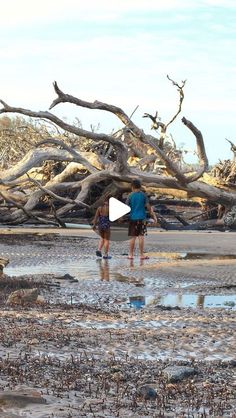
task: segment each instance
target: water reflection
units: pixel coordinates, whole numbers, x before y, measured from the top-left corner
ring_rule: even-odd
[[[110,279],[110,268],[108,260],[100,260],[98,261],[99,265],[100,277],[102,281],[109,281]]]
[[[134,259],[130,259],[129,262],[129,267],[132,268],[134,267]]]
[[[99,266],[99,270],[100,278],[102,281],[110,281],[110,279],[115,277],[117,281],[126,281],[128,278],[126,276],[122,276],[122,274],[115,272],[113,268],[111,271],[110,265],[108,260],[100,259],[96,261],[97,262]],[[133,268],[134,266],[134,260],[132,259],[133,260],[129,260],[129,268]],[[142,260],[140,260],[139,264],[141,267],[144,263],[144,261]]]
[[[130,306],[138,309],[146,305],[152,304],[156,306],[175,307],[181,307],[204,308],[225,307],[230,307],[235,309],[236,305],[236,295],[207,295],[185,294],[175,294],[171,293],[166,295],[150,296],[138,296],[130,297],[128,302]]]
[[[178,306],[181,306],[182,304],[182,294],[178,294],[176,297],[176,301]]]
[[[196,306],[199,307],[204,307],[205,297],[204,295],[198,295],[197,297]]]
[[[208,295],[186,294],[166,294],[168,295],[161,296],[159,300],[159,304],[166,306],[191,307],[200,308],[219,307],[223,307],[227,301],[233,303],[236,299],[236,295]]]
[[[135,259],[130,259],[129,262],[129,267],[131,268],[135,267],[134,260]],[[144,265],[144,261],[145,260],[141,259],[139,261],[139,266],[143,266]]]
[[[130,306],[136,308],[136,309],[140,309],[145,305],[145,301],[147,299],[143,296],[134,296],[129,298],[129,302]]]

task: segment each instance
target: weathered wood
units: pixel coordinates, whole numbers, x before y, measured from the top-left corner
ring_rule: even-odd
[[[8,265],[9,261],[9,259],[2,257],[0,257],[0,274],[1,274],[4,268]]]
[[[56,138],[49,138],[40,143],[38,148],[33,149],[20,161],[14,166],[0,172],[0,190],[3,198],[18,208],[3,215],[6,222],[14,221],[15,223],[24,221],[30,217],[35,217],[32,212],[46,195],[50,197],[53,207],[57,205],[54,214],[58,219],[68,213],[74,208],[90,206],[94,207],[101,202],[106,193],[118,194],[122,191],[128,190],[133,179],[139,178],[147,190],[159,191],[181,197],[197,197],[206,199],[210,202],[224,204],[228,209],[236,204],[236,193],[230,189],[226,189],[207,184],[202,177],[208,168],[208,163],[202,134],[196,126],[186,118],[182,118],[182,122],[195,135],[199,166],[194,173],[185,173],[172,157],[170,152],[166,152],[164,144],[164,132],[181,111],[184,96],[183,92],[184,82],[180,85],[168,77],[171,82],[180,90],[180,100],[178,110],[168,123],[160,125],[163,132],[162,142],[153,136],[144,133],[120,107],[97,101],[90,103],[65,93],[54,82],[54,87],[57,97],[53,102],[50,109],[60,103],[70,103],[90,109],[97,109],[112,113],[125,125],[116,136],[84,130],[77,126],[68,123],[47,111],[36,112],[31,110],[10,106],[3,101],[0,101],[2,105],[1,114],[10,113],[17,113],[35,118],[47,120],[75,136],[75,146],[71,147],[60,139]],[[34,167],[42,167],[45,161],[65,161],[65,166],[62,172],[52,178],[48,178],[44,183],[32,178],[27,178],[27,173]],[[106,143],[109,149],[106,157],[96,155],[100,148],[94,147],[93,152],[87,153],[80,150],[76,144],[76,137],[82,137],[97,144]],[[25,189],[25,200],[19,202],[14,198],[18,184]],[[102,184],[101,196],[91,195],[90,188],[97,184]],[[161,174],[151,171],[158,160],[162,162]],[[188,222],[178,214],[174,215],[184,226],[188,226]],[[157,113],[153,120],[157,124]],[[68,193],[72,193],[72,197],[68,197]],[[138,160],[131,161],[130,157]]]

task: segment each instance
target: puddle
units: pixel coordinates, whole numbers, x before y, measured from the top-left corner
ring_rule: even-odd
[[[136,258],[134,262],[130,262],[125,255],[112,258],[112,260],[98,260],[88,255],[81,257],[73,255],[59,258],[52,254],[50,260],[43,258],[39,255],[34,257],[33,253],[30,258],[19,258],[12,261],[4,270],[5,273],[11,276],[27,275],[32,274],[54,274],[58,276],[62,276],[67,273],[76,278],[79,282],[73,284],[69,282],[63,283],[61,289],[63,294],[59,295],[69,303],[94,303],[98,301],[109,301],[106,303],[113,304],[116,300],[120,306],[128,308],[129,306],[135,309],[140,309],[148,305],[160,305],[164,307],[172,307],[213,308],[217,307],[229,309],[235,309],[236,305],[236,295],[231,293],[227,295],[223,294],[205,295],[207,296],[186,292],[186,288],[195,284],[193,280],[181,279],[150,276],[150,272],[142,268],[141,278],[135,277],[136,272],[140,272],[139,266],[148,265],[164,260],[223,259],[236,259],[236,255],[215,254],[199,252],[185,253],[175,253],[162,252],[158,253],[150,253],[151,258],[143,263]],[[182,289],[184,294],[174,293],[169,290],[169,294],[163,295],[159,294],[172,286],[178,292],[177,288]],[[207,279],[202,280],[203,290]]]
[[[159,260],[202,260],[208,259],[211,260],[223,260],[232,259],[236,260],[236,254],[222,254],[218,253],[198,252],[152,252],[150,254],[152,258],[156,258]]]
[[[62,253],[60,259],[55,263],[56,254],[47,254],[49,255],[48,259],[39,254],[22,254],[22,256],[26,256],[25,259],[19,254],[14,253],[17,258],[4,269],[4,272],[9,275],[16,276],[30,274],[50,274],[63,275],[66,273],[73,275],[79,279],[86,279],[93,278],[105,280],[114,279],[120,281],[125,281],[129,279],[126,276],[119,272],[122,268],[133,270],[140,266],[147,265],[157,261],[178,260],[189,260],[214,259],[219,260],[236,259],[236,255],[230,254],[219,254],[187,252],[180,253],[170,252],[154,252],[150,254],[150,260],[139,263],[138,259],[130,262],[125,255],[116,257],[109,261],[92,259],[86,254],[82,260],[81,257],[76,258],[74,254],[68,262],[68,254],[64,258]],[[145,277],[146,284],[150,284],[155,279],[150,277]],[[11,260],[11,255],[6,253],[6,254]]]
[[[11,276],[16,276],[32,274],[53,274],[61,276],[67,273],[81,279],[88,279],[91,277],[98,276],[98,268],[97,264],[93,263],[91,260],[85,259],[81,264],[81,260],[75,261],[69,261],[65,262],[63,259],[61,263],[51,264],[47,262],[34,265],[7,266],[4,270],[5,273]]]
[[[144,289],[146,295],[150,294],[151,292],[158,293],[161,288],[172,287],[185,288],[194,284],[192,281],[179,281],[178,283],[174,280],[169,280],[167,281],[165,277],[154,277],[144,271],[141,278],[135,277],[139,266],[139,260],[135,266],[125,257],[120,257],[108,261],[106,260],[93,260],[86,258],[75,261],[74,260],[61,262],[56,264],[44,263],[32,265],[14,266],[8,265],[4,270],[5,273],[10,276],[19,276],[39,274],[53,274],[60,277],[66,274],[70,274],[72,276],[85,286],[85,282],[89,282],[92,283],[97,282],[97,287],[96,292],[100,290],[102,293],[105,289],[103,288],[98,288],[102,286],[100,282],[106,283],[113,282],[114,292],[116,292],[115,283],[133,286]],[[67,283],[66,291],[73,291],[75,294],[78,286]],[[148,260],[145,264],[148,265],[152,261]],[[107,290],[111,293],[111,288]]]
[[[206,259],[213,260],[220,260],[235,259],[236,261],[236,255],[234,254],[218,254],[195,252],[189,252],[185,253],[181,253],[180,255],[180,258],[184,260]]]
[[[123,281],[127,281],[128,277],[118,272],[118,268],[120,269],[129,267],[128,260],[123,259],[105,260],[92,260],[88,258],[84,258],[82,261],[81,259],[66,261],[62,259],[61,262],[54,263],[44,262],[42,261],[38,264],[31,265],[29,262],[28,265],[23,265],[13,266],[9,264],[4,270],[4,273],[10,276],[19,276],[33,274],[54,274],[60,276],[62,276],[67,273],[73,276],[79,280],[87,280],[91,279],[108,281],[112,280]]]
[[[208,295],[186,294],[175,294],[171,293],[169,294],[160,296],[155,298],[154,296],[134,296],[130,297],[128,302],[129,306],[136,309],[140,309],[147,305],[153,304],[154,305],[159,305],[165,307],[180,307],[205,308],[216,308],[218,307],[223,308],[227,308],[236,309],[236,295]]]

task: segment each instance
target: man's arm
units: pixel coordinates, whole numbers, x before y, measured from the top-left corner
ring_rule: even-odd
[[[130,206],[130,198],[131,194],[129,194],[127,198],[125,204],[129,206]]]
[[[150,205],[148,197],[145,192],[145,206],[147,209],[152,219],[156,222],[157,222],[157,218],[152,206]]]
[[[152,206],[151,206],[149,202],[146,204],[146,206],[147,208],[151,217],[151,219],[152,217],[154,221],[157,222],[157,218]]]
[[[130,206],[130,197],[131,193],[127,198],[125,202],[126,205]],[[124,216],[122,216],[122,217],[118,219],[118,224],[120,224],[124,222]]]

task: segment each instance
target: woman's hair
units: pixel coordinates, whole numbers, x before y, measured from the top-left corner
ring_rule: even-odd
[[[109,198],[104,198],[104,200],[102,202],[101,206],[103,206],[105,204],[109,204]]]
[[[141,189],[141,181],[138,179],[134,179],[132,182],[132,187],[136,189]]]

